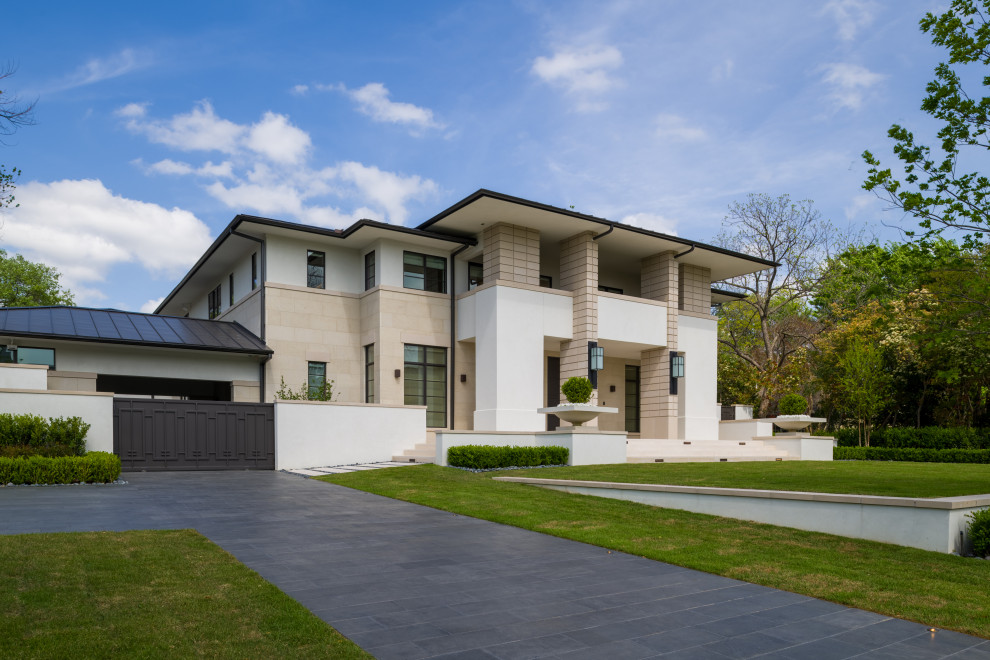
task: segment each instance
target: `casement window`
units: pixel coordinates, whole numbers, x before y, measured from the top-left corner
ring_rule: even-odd
[[[308,396],[312,399],[317,397],[324,386],[326,382],[326,362],[311,362],[308,362],[308,377],[307,381],[308,391]]]
[[[365,403],[375,403],[375,376],[374,372],[375,360],[375,348],[373,343],[364,347],[365,351]]]
[[[251,257],[251,291],[255,290],[258,286],[258,259],[257,261],[258,253],[253,253]]]
[[[325,289],[325,253],[321,251],[307,250],[307,287]]]
[[[51,348],[41,348],[19,347],[7,346],[9,347],[0,347],[0,363],[46,365],[51,370],[55,368],[55,351]]]
[[[547,275],[540,275],[539,282],[539,286],[547,288],[553,288],[552,277]]]
[[[365,290],[369,290],[375,286],[375,252],[371,251],[365,255],[364,261],[365,277]]]
[[[623,289],[621,288],[599,285],[598,290],[601,292],[605,292],[619,294],[623,294]]]
[[[441,293],[446,293],[446,258],[410,252],[403,252],[403,287],[413,289]]]
[[[446,427],[447,399],[447,348],[405,344],[404,349],[404,404],[409,405],[426,405],[427,409],[426,419],[427,427],[434,428]]]
[[[215,289],[208,294],[208,315],[209,319],[216,319],[220,314],[222,298],[221,297],[221,286],[217,285]]]
[[[469,262],[468,267],[468,278],[469,290],[475,289],[483,284],[483,263]]]
[[[234,297],[234,273],[230,273],[228,279],[228,290],[229,306],[233,306],[235,298]]]
[[[625,431],[628,433],[640,433],[640,367],[633,365],[625,365],[625,392],[624,396],[625,410]]]

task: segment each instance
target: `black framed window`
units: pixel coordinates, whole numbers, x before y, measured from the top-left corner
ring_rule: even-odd
[[[222,298],[221,295],[221,286],[217,285],[215,289],[208,294],[208,315],[209,319],[216,319],[220,314]]]
[[[409,405],[426,405],[427,428],[441,428],[446,426],[447,400],[447,348],[406,344],[404,348],[404,365],[405,369],[404,386],[404,404]]]
[[[468,267],[468,278],[469,290],[476,288],[484,283],[483,277],[483,264],[475,262],[469,262]]]
[[[623,294],[623,289],[621,288],[599,285],[598,290],[601,292],[605,292],[619,294]]]
[[[552,277],[547,275],[540,275],[539,282],[539,286],[547,288],[553,288]]]
[[[228,289],[229,305],[233,306],[235,298],[234,297],[234,273],[230,273],[228,279]]]
[[[251,257],[251,289],[254,290],[258,287],[258,272],[257,253],[253,253]]]
[[[326,382],[326,362],[314,362],[310,361],[308,364],[308,376],[307,380],[308,394],[311,399],[317,397]]]
[[[50,369],[55,369],[55,350],[51,348],[9,347],[2,347],[0,350],[0,363],[42,365],[46,365]]]
[[[375,356],[374,344],[364,346],[365,350],[365,403],[375,403],[375,376],[374,372]]]
[[[625,431],[628,433],[640,433],[640,367],[633,365],[625,365],[625,392],[624,396],[625,410]]]
[[[365,255],[364,263],[365,273],[365,290],[369,290],[375,286],[375,252],[371,251]]]
[[[307,287],[312,288],[325,288],[325,253],[321,251],[307,250]]]
[[[403,252],[403,284],[405,288],[442,293],[446,293],[446,258],[410,252]]]

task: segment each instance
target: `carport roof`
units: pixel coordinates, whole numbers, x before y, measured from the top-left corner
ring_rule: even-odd
[[[231,322],[168,316],[114,310],[77,307],[55,306],[41,307],[0,308],[0,336],[27,337],[173,348],[206,350],[259,355],[271,355],[273,351],[258,337],[236,322]]]

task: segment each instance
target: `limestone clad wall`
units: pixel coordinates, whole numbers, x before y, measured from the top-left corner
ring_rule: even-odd
[[[560,288],[573,292],[573,340],[561,342],[561,383],[565,382],[568,378],[578,376],[588,376],[588,342],[597,340],[598,310],[598,244],[593,241],[593,232],[584,232],[560,242]],[[598,401],[593,395],[592,402]]]
[[[524,284],[539,285],[540,269],[540,247],[539,234],[537,230],[505,223],[498,223],[484,229],[483,235],[484,250],[483,277],[485,282],[493,282],[497,280],[505,280]]]
[[[707,268],[685,264],[679,267],[679,309],[684,311],[698,313],[709,314],[711,307],[711,271]]]

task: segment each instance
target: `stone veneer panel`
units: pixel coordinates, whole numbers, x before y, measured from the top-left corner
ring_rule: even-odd
[[[648,299],[665,302],[667,306],[667,347],[641,352],[641,438],[677,438],[678,397],[669,393],[670,369],[669,351],[677,349],[679,298],[680,300],[679,269],[672,250],[643,259],[641,266],[641,296]]]
[[[593,239],[593,232],[585,232],[560,241],[560,288],[574,293],[573,302],[573,340],[561,342],[560,357],[560,370],[561,384],[571,377],[588,376],[588,342],[597,340],[598,245]],[[594,392],[592,402],[597,402],[597,392]]]
[[[679,267],[679,309],[684,311],[709,314],[711,307],[711,272],[709,268],[684,264]]]
[[[485,282],[493,282],[497,280],[503,280],[538,286],[540,273],[539,231],[506,223],[498,223],[486,228],[483,232],[484,255],[483,260],[483,277]]]

